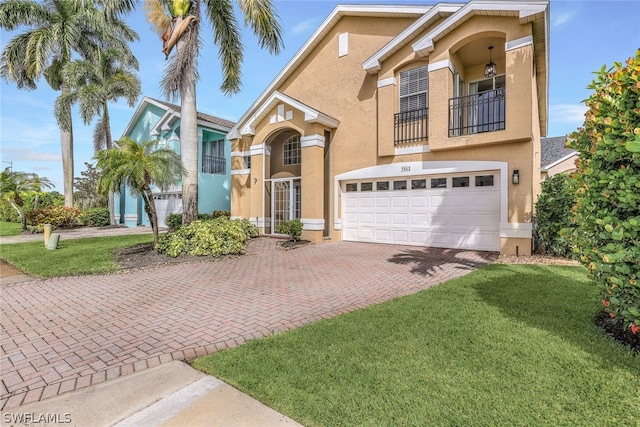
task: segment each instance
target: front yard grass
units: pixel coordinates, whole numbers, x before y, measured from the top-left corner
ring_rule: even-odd
[[[233,385],[306,426],[387,426],[410,425],[454,426],[597,425],[638,426],[640,418],[640,356],[613,341],[594,325],[593,319],[601,307],[582,267],[507,265],[494,264],[457,279],[416,294],[246,344],[196,360],[194,366]]]
[[[115,259],[114,250],[120,248],[153,241],[153,236],[147,235],[137,235],[102,237],[98,237],[66,240],[62,236],[57,250],[48,250],[44,245],[43,240],[24,243],[4,244],[0,246],[0,257],[30,275],[43,278],[50,277],[91,274],[114,272],[118,268]]]
[[[10,222],[0,221],[0,237],[3,237],[19,235],[22,231],[21,223],[14,223]]]

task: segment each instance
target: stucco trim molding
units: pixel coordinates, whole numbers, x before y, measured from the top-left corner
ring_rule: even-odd
[[[377,81],[377,88],[380,88],[388,86],[395,85],[396,84],[396,80],[395,77],[388,77],[390,78],[381,79]]]
[[[395,155],[404,155],[413,154],[426,153],[430,152],[429,146],[427,145],[418,145],[420,146],[400,147],[395,148]]]
[[[500,223],[500,238],[515,238],[532,239],[532,223]]]
[[[232,152],[231,153],[231,157],[242,157],[249,156],[253,153],[250,151],[234,151]]]
[[[453,74],[454,70],[454,66],[450,60],[448,59],[428,64],[428,72],[430,72],[445,68],[448,68]]]
[[[529,35],[515,40],[509,41],[505,43],[505,51],[515,50],[516,49],[527,46],[533,46],[533,36]]]
[[[238,169],[234,170],[231,170],[230,174],[233,176],[234,175],[250,175],[251,171],[251,169]]]
[[[497,161],[418,161],[414,162],[402,162],[369,167],[356,170],[334,176],[334,218],[340,218],[339,213],[342,207],[339,201],[340,195],[343,189],[340,181],[381,178],[389,178],[399,176],[408,176],[438,174],[444,174],[487,171],[496,170],[500,172],[500,224],[507,224],[508,191],[509,187],[508,178],[508,163]],[[334,221],[334,229],[336,225],[337,221]]]
[[[300,138],[301,148],[311,147],[315,146],[323,148],[325,147],[325,137],[321,135],[317,134],[313,134],[311,135],[304,136]]]
[[[320,231],[324,230],[325,219],[316,219],[302,218],[301,220],[303,224],[303,230],[316,231]]]
[[[271,148],[269,145],[262,143],[264,144],[254,145],[250,147],[250,152],[251,156],[257,155],[261,155],[265,154],[267,155],[271,155]]]

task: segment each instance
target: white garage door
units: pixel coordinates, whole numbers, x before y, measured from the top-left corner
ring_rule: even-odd
[[[166,227],[166,217],[172,213],[182,213],[182,193],[162,193],[153,195],[158,218],[158,223],[159,227]]]
[[[498,171],[468,174],[388,178],[345,182],[343,189],[343,240],[395,244],[494,251],[500,251],[499,225],[500,221],[500,181]]]

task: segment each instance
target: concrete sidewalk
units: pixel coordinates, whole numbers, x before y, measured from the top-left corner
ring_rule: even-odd
[[[28,404],[1,412],[0,425],[5,426],[95,426],[140,427],[171,426],[298,426],[301,425],[219,380],[195,370],[183,362],[175,361],[129,375],[45,400]],[[47,419],[54,422],[38,422]]]

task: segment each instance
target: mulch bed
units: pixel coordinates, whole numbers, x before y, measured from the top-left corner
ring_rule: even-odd
[[[613,321],[607,312],[601,312],[595,319],[595,324],[599,327],[604,330],[606,334],[624,346],[628,347],[634,351],[640,353],[640,335],[634,335],[629,329],[623,330],[620,326],[619,322]]]

